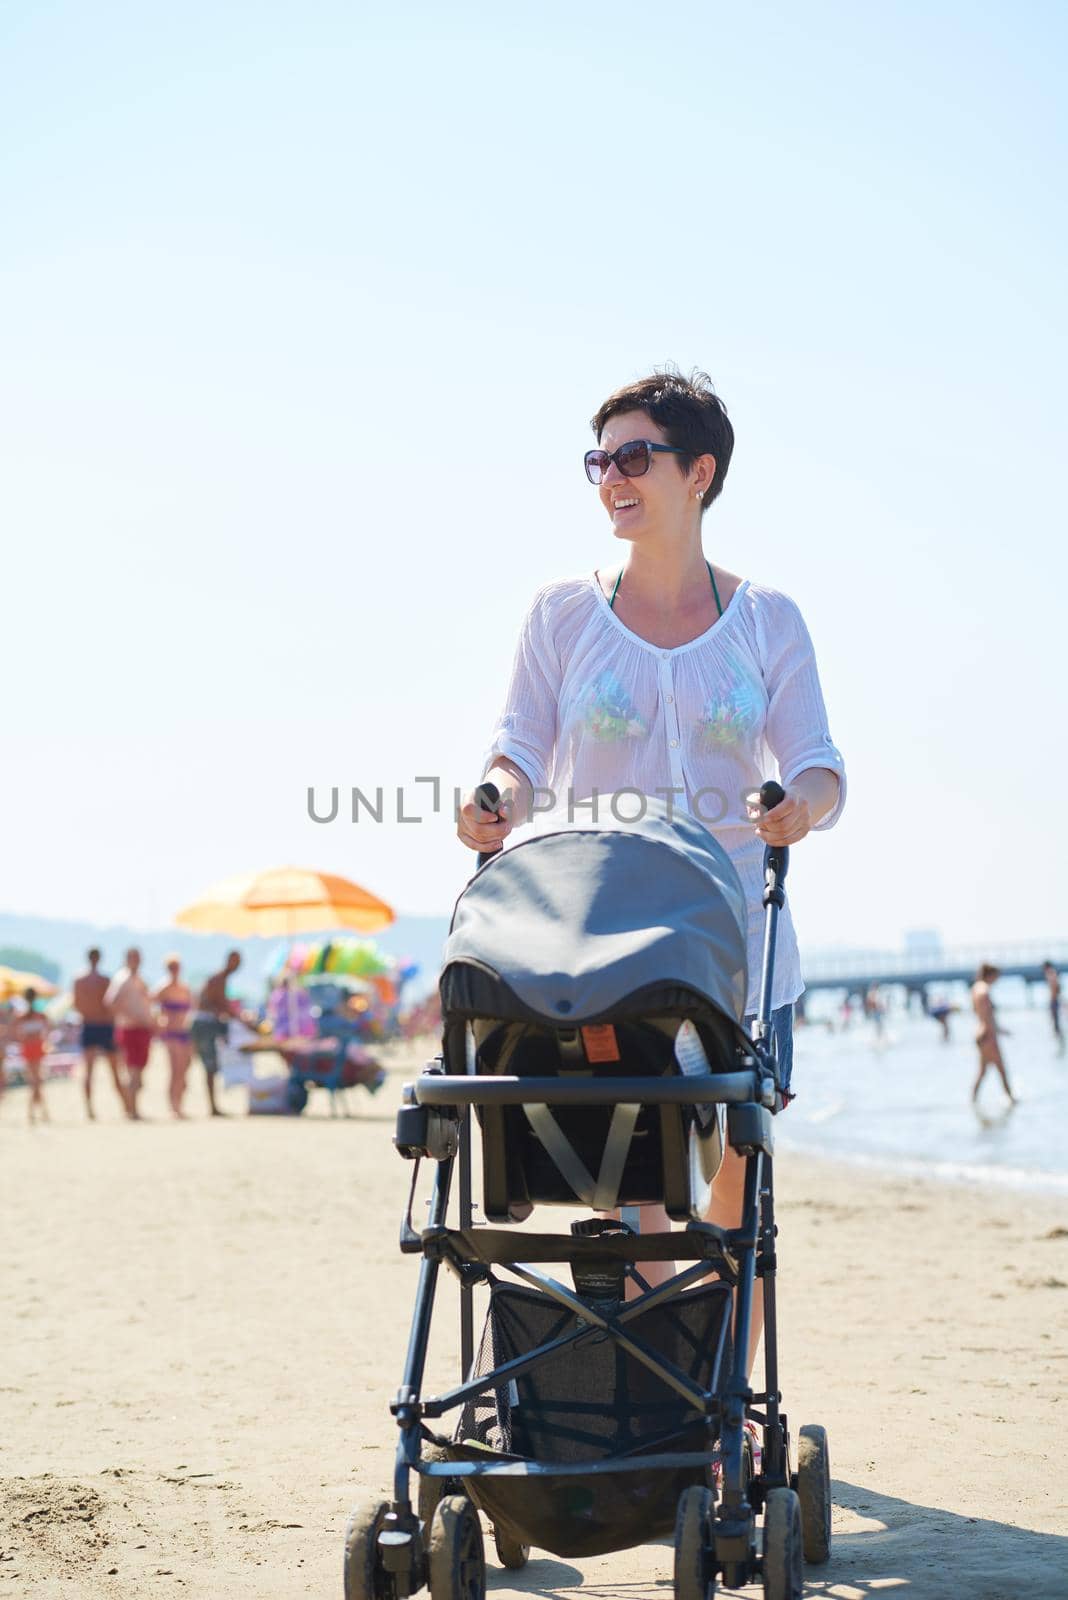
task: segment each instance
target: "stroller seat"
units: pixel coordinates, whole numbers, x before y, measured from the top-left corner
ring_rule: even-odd
[[[746,910],[742,888],[726,853],[698,822],[656,814],[634,828],[572,828],[530,839],[493,859],[472,879],[455,910],[441,982],[446,1071],[553,1079],[578,1085],[589,1077],[645,1078],[732,1070],[750,1049],[742,1024],[746,990]],[[483,1205],[489,1221],[519,1221],[538,1204],[587,1205],[602,1212],[623,1205],[663,1203],[670,1216],[683,1221],[702,1215],[722,1151],[722,1113],[680,1104],[546,1107],[532,1094],[530,1103],[482,1107]]]

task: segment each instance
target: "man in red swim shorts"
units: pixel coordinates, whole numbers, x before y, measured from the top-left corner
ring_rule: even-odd
[[[140,975],[141,955],[138,949],[132,948],[127,951],[126,965],[112,980],[106,999],[116,1023],[116,1042],[125,1064],[127,1076],[128,1113],[134,1120],[139,1118],[138,1097],[154,1031],[154,1016],[148,987]]]

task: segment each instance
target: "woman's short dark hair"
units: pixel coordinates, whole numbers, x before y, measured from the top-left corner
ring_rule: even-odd
[[[702,499],[702,510],[706,509],[721,491],[734,448],[734,433],[724,403],[716,394],[707,374],[695,369],[687,378],[674,368],[665,368],[615,391],[600,407],[590,423],[599,442],[605,426],[611,417],[631,411],[642,410],[663,430],[667,442],[683,453],[676,458],[680,470],[687,473],[697,457],[709,453],[715,458],[716,468],[711,484]]]

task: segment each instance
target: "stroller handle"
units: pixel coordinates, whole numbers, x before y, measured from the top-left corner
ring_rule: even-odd
[[[500,793],[496,785],[492,783],[484,782],[475,788],[475,797],[482,812],[496,816],[500,800]],[[497,851],[485,852],[479,852],[477,858],[477,867],[481,868],[499,852],[499,847]]]
[[[785,798],[785,791],[780,784],[773,780],[767,780],[761,786],[759,792],[760,803],[765,809],[770,811],[779,805]]]

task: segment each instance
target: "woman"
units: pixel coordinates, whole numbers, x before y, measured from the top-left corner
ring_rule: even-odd
[[[192,993],[180,976],[180,960],[172,955],[164,962],[169,979],[155,991],[152,998],[157,1010],[159,1026],[158,1035],[167,1050],[170,1066],[169,1097],[172,1112],[175,1118],[184,1120],[183,1101],[187,1076],[192,1054],[190,1038],[189,1017],[192,1006]]]
[[[523,626],[505,706],[493,740],[487,779],[501,790],[502,807],[495,819],[481,812],[472,792],[461,809],[457,834],[473,850],[496,851],[518,821],[528,820],[546,787],[558,805],[607,798],[624,789],[671,800],[707,825],[731,857],[747,896],[750,987],[746,1013],[755,1016],[761,965],[764,844],[793,845],[837,820],[845,797],[844,764],[830,737],[811,641],[797,607],[784,594],[735,575],[705,558],[701,519],[721,491],[733,448],[733,428],[706,376],[658,372],[609,396],[591,423],[600,448],[588,452],[584,465],[627,557],[594,573],[549,584],[537,594]],[[780,917],[772,1018],[787,1099],[792,1062],[792,1009],[803,988],[789,906]],[[709,1219],[733,1227],[740,1221],[745,1160],[728,1151],[716,1187]],[[787,795],[778,807],[763,815],[750,798],[775,766]],[[644,1229],[669,1227],[663,1208],[647,1208]]]
[[[999,968],[984,962],[979,968],[971,989],[972,1006],[977,1018],[976,1041],[978,1053],[978,1072],[972,1091],[973,1104],[977,1102],[982,1082],[989,1068],[993,1067],[999,1075],[1010,1105],[1016,1105],[1016,1099],[1010,1086],[999,1040],[1001,1036],[1008,1036],[1008,1032],[997,1024],[992,995],[992,986],[1000,975]]]

